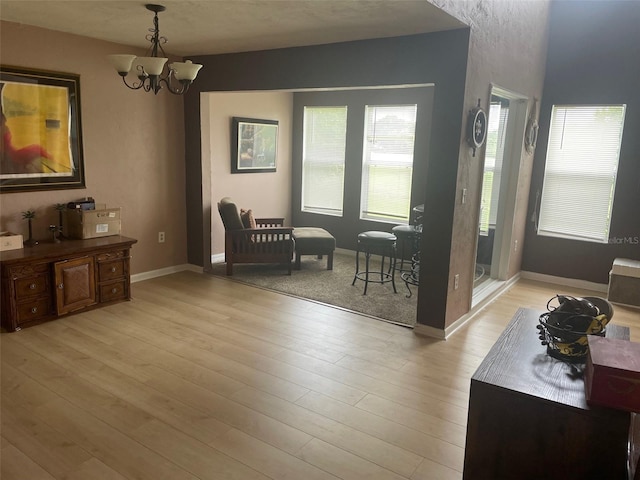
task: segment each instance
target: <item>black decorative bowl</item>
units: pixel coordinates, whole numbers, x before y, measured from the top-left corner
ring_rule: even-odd
[[[588,353],[587,335],[595,335],[604,336],[606,332],[606,326],[613,315],[613,308],[608,301],[599,297],[590,297],[578,298],[558,295],[550,300],[547,305],[548,311],[539,316],[539,337],[543,345],[547,345],[547,353],[552,357],[573,363],[580,363],[585,361]],[[559,301],[559,306],[551,306],[555,298]]]

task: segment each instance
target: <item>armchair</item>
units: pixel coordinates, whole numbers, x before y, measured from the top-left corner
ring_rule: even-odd
[[[244,212],[242,216],[233,200],[227,196],[218,201],[218,210],[225,228],[225,251],[226,273],[230,277],[233,273],[233,264],[238,263],[279,263],[287,266],[289,275],[291,275],[294,248],[293,227],[284,227],[284,218],[266,218],[254,219],[250,211]]]

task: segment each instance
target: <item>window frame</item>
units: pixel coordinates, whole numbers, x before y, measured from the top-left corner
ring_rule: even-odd
[[[626,112],[626,104],[560,104],[552,106],[549,123],[549,135],[545,159],[545,166],[536,229],[538,235],[543,236],[598,243],[608,243],[609,239],[619,164]],[[581,132],[582,124],[592,119],[573,117],[571,123],[567,123],[567,116],[579,110],[593,109],[593,115],[605,115],[607,109],[621,109],[616,133],[605,129],[606,118],[599,124],[593,119],[593,129],[586,132]],[[606,213],[602,207],[595,214],[592,206],[594,198],[606,201],[602,196],[593,197],[598,189],[602,195],[608,195]],[[558,131],[553,127],[563,113],[562,136],[558,139]],[[582,156],[586,161],[575,160],[579,148],[590,152]],[[598,222],[603,229],[588,229],[583,227]],[[584,193],[582,202],[574,200],[580,193]],[[559,217],[560,207],[565,215],[563,222]],[[594,143],[586,144],[581,135]],[[582,189],[574,184],[578,181],[583,185]],[[605,171],[605,167],[611,167],[610,171]],[[607,145],[609,149],[602,148],[603,144]],[[591,155],[594,150],[600,152]],[[603,158],[609,161],[604,164]],[[562,191],[563,198],[558,194]],[[568,151],[572,147],[575,151]],[[587,171],[590,166],[593,170]]]

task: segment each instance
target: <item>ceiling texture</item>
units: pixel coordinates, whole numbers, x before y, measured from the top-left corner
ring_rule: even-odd
[[[400,36],[461,28],[466,25],[425,0],[163,0],[166,11],[159,13],[160,34],[169,40],[164,46],[166,53],[180,56],[217,54],[321,44],[364,39]],[[142,1],[102,0],[41,1],[37,0],[0,0],[0,19],[127,45],[145,48],[150,46],[145,37],[153,26],[153,13],[147,10]]]

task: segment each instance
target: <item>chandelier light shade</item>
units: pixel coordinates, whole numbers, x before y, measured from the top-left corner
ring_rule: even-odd
[[[156,95],[164,86],[171,93],[179,95],[184,94],[195,79],[202,65],[193,63],[189,60],[167,64],[168,59],[161,45],[167,43],[167,38],[160,36],[159,29],[158,13],[165,10],[165,6],[147,3],[146,8],[154,13],[154,26],[145,38],[150,41],[151,46],[146,56],[142,57],[126,54],[108,55],[110,61],[122,78],[124,83],[128,88],[136,90],[141,89],[148,92],[153,91]],[[132,84],[128,83],[126,77],[133,68],[138,80]]]

